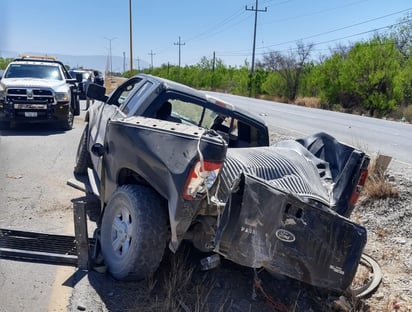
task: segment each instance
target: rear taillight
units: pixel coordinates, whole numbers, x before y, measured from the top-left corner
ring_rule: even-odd
[[[185,187],[183,191],[183,198],[187,200],[191,200],[200,198],[204,196],[212,187],[216,180],[221,169],[223,164],[218,162],[202,161],[198,160],[193,167],[190,172],[186,182]]]
[[[354,206],[359,198],[361,192],[366,182],[366,181],[368,174],[368,169],[361,169],[359,177],[358,182],[351,196],[349,203],[350,206]]]

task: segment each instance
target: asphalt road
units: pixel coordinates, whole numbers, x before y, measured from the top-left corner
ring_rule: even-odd
[[[77,145],[83,128],[83,118],[76,117],[74,129],[67,132],[55,130],[53,126],[44,125],[21,126],[5,131],[0,131],[0,228],[55,234],[74,234],[71,200],[84,194],[66,185],[67,179],[71,177]],[[67,300],[71,293],[71,289],[63,284],[73,272],[73,268],[63,267],[52,265],[4,260],[0,259],[0,312],[27,311],[64,311],[67,304]]]
[[[211,93],[210,93],[235,104],[263,118],[271,129],[282,132],[286,131],[295,133],[297,137],[309,135],[320,131],[327,132],[339,140],[360,148],[370,153],[378,153],[391,156],[398,161],[412,165],[412,125],[404,123],[348,114],[318,109],[304,107],[262,100],[258,100],[237,96],[219,93]]]

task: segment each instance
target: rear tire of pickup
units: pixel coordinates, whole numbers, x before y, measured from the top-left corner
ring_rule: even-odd
[[[123,185],[114,192],[105,209],[101,225],[101,249],[106,266],[113,277],[119,280],[140,280],[146,278],[156,271],[163,257],[166,246],[168,229],[167,214],[167,202],[151,188],[138,185]]]
[[[74,171],[73,169],[74,174],[83,175],[87,174],[87,169],[92,166],[91,165],[91,159],[87,149],[87,148],[88,123],[86,125],[81,136],[77,150],[75,162]]]

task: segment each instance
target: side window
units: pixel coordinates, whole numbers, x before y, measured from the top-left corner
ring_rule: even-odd
[[[182,123],[191,124],[202,127],[206,128],[210,128],[216,115],[216,113],[211,110],[206,108],[198,103],[193,102],[189,100],[177,99],[169,99],[168,101],[171,105],[171,112],[170,114],[172,118],[176,118],[180,119]]]
[[[196,125],[198,125],[202,115],[203,111],[203,107],[190,102],[179,99],[171,99],[167,102],[170,102],[172,107],[171,110],[171,116],[182,120],[182,123],[186,123]]]
[[[126,82],[126,84],[121,85],[110,97],[108,101],[109,104],[113,104],[114,105],[119,106],[125,102],[125,100],[129,94],[138,84],[143,79],[139,78],[137,79],[133,79]]]
[[[215,119],[213,124],[211,128],[221,135],[228,143],[230,147],[250,147],[259,146],[259,130],[255,127],[239,120],[235,118],[223,116],[222,114],[218,114]]]
[[[122,99],[122,104],[120,108],[121,111],[128,116],[133,116],[137,110],[137,109],[141,102],[140,100],[142,95],[148,89],[152,86],[152,82],[147,81],[142,84],[137,84],[137,83],[132,86],[130,90],[124,90],[126,91],[121,94]],[[131,91],[134,90],[137,89],[137,91],[133,92]]]

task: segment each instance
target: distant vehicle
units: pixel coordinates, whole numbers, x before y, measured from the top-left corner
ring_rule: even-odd
[[[178,83],[148,75],[139,74],[127,80],[107,97],[105,88],[94,84],[89,85],[87,96],[96,100],[85,115],[85,128],[79,142],[74,170],[76,176],[88,177],[93,193],[101,199],[101,215],[96,234],[107,269],[117,279],[142,279],[155,271],[162,259],[166,245],[175,252],[182,240],[189,240],[202,252],[213,253],[244,266],[264,269],[277,274],[282,274],[316,286],[342,292],[351,284],[366,243],[366,229],[348,219],[367,176],[368,156],[361,151],[337,141],[329,135],[322,133],[294,141],[289,140],[270,146],[268,129],[263,119],[235,106]]]
[[[104,86],[104,76],[102,72],[96,70],[92,73],[94,73],[94,83],[98,84],[99,85]]]
[[[82,101],[86,99],[86,89],[87,81],[90,76],[90,82],[94,82],[95,77],[93,71],[91,70],[75,69],[71,69],[73,70],[69,70],[69,74],[70,74],[72,78],[74,78],[78,80],[79,97]]]
[[[42,123],[47,122],[59,124],[62,129],[67,130],[71,129],[73,125],[74,117],[80,114],[77,85],[76,80],[71,77],[64,65],[53,57],[45,56],[30,56],[22,56],[12,61],[6,68],[0,81],[0,127],[8,129],[12,123]]]

